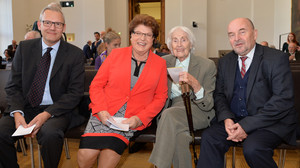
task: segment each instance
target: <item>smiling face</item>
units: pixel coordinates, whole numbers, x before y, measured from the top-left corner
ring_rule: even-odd
[[[134,54],[137,54],[141,56],[148,53],[153,44],[153,36],[151,37],[149,36],[154,34],[153,33],[151,28],[141,24],[137,26],[136,27],[134,30],[135,33],[132,33],[130,38],[133,49]]]
[[[192,46],[191,47],[191,42],[189,41],[187,33],[185,32],[181,29],[176,29],[172,34],[171,41],[172,49],[172,53],[181,61],[185,60],[188,56],[191,50]]]
[[[257,32],[253,27],[248,19],[244,18],[239,18],[234,20],[229,24],[228,29],[228,35],[230,43],[235,53],[241,56],[246,56],[252,49],[255,45],[257,36]]]
[[[43,41],[49,46],[53,46],[55,44],[61,39],[63,31],[64,32],[66,27],[65,23],[62,28],[59,28],[52,23],[53,24],[49,27],[45,26],[42,21],[58,22],[63,23],[64,23],[64,19],[61,13],[56,11],[48,10],[46,10],[43,15],[42,20],[38,21],[38,26],[41,31],[43,37]]]

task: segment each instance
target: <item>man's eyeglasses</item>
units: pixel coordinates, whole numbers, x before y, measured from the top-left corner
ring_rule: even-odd
[[[58,22],[54,22],[46,20],[43,20],[42,22],[45,27],[51,27],[53,23],[55,27],[55,28],[62,29],[64,25],[64,23]]]
[[[149,39],[151,39],[153,36],[153,34],[146,33],[138,32],[134,32],[133,30],[133,33],[135,36],[140,38],[140,37],[144,36]]]

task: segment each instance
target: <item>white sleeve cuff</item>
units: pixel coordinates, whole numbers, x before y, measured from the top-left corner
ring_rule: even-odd
[[[15,111],[10,112],[10,116],[13,117],[14,117],[14,113],[19,112],[24,118],[24,113],[23,112],[19,110],[15,110]]]
[[[204,89],[202,86],[201,89],[197,92],[195,93],[196,99],[197,100],[202,99],[204,95]]]

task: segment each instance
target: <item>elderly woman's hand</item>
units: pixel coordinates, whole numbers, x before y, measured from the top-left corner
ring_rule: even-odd
[[[108,119],[112,116],[107,112],[109,111],[101,111],[96,114],[99,116],[99,117],[101,121],[104,125],[107,125],[107,119]]]
[[[133,116],[121,122],[124,124],[129,124],[129,128],[132,129],[134,129],[142,125],[142,123],[140,119],[136,116]]]
[[[199,91],[200,90],[202,86],[201,85],[196,78],[195,79],[192,75],[187,72],[181,72],[179,75],[179,80],[180,82],[184,82],[191,86],[193,89],[195,93]]]

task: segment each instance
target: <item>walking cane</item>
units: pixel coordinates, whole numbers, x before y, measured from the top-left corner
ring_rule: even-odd
[[[192,136],[192,145],[194,156],[194,163],[196,167],[198,160],[195,148],[195,138],[193,124],[191,109],[190,99],[189,90],[190,92],[189,85],[186,83],[182,83],[181,85],[182,95],[184,102],[186,110],[187,117],[189,128],[190,135]]]

